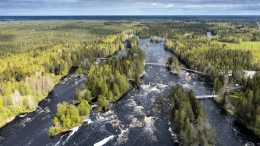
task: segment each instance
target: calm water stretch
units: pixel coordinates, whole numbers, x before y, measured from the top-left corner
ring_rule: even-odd
[[[166,68],[160,66],[146,65],[146,74],[142,80],[143,82],[140,89],[134,89],[121,100],[113,105],[112,109],[99,113],[92,112],[90,117],[81,127],[76,127],[69,133],[52,138],[48,137],[48,129],[51,125],[51,119],[56,109],[56,105],[60,102],[65,101],[72,102],[71,98],[75,93],[76,89],[81,87],[85,80],[79,77],[69,76],[63,80],[63,82],[56,86],[52,94],[45,100],[41,104],[37,111],[32,113],[21,116],[0,130],[0,146],[44,146],[65,145],[70,146],[74,145],[79,146],[96,145],[161,145],[178,145],[177,141],[174,134],[171,129],[171,124],[168,118],[169,110],[168,99],[168,95],[170,87],[175,84],[179,84],[188,89],[193,89],[197,95],[211,94],[212,90],[210,86],[205,81],[195,74],[182,71],[179,77],[168,72]],[[206,112],[208,121],[210,125],[216,128],[217,141],[217,145],[222,146],[236,146],[255,143],[258,141],[252,136],[235,124],[233,118],[223,113],[219,106],[211,99],[200,100]],[[149,39],[140,39],[139,42],[141,48],[146,52],[146,63],[159,63],[164,64],[168,58],[174,55],[164,49],[163,43],[150,43]]]

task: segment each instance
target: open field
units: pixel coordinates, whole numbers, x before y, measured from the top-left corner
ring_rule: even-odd
[[[223,43],[226,44],[227,48],[233,49],[237,49],[242,50],[251,51],[253,55],[253,63],[255,63],[260,62],[260,42],[255,42],[249,41],[251,42],[242,42],[238,44],[232,43]]]

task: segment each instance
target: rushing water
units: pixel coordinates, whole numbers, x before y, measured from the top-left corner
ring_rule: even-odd
[[[142,80],[143,82],[140,89],[134,89],[114,105],[110,110],[99,113],[92,112],[90,116],[82,126],[74,128],[70,133],[54,138],[49,138],[47,134],[47,129],[51,124],[51,117],[54,113],[56,104],[65,98],[69,98],[74,94],[76,86],[72,86],[71,91],[67,89],[69,85],[73,85],[73,78],[66,84],[61,85],[59,90],[59,86],[54,89],[54,93],[60,91],[63,97],[57,96],[52,97],[50,102],[41,104],[42,109],[48,107],[51,113],[46,113],[45,110],[39,110],[20,119],[18,119],[1,129],[0,134],[3,138],[0,141],[0,145],[8,146],[33,145],[52,145],[83,146],[92,145],[96,146],[105,145],[160,145],[164,146],[169,145],[177,145],[175,136],[170,127],[168,116],[169,112],[168,98],[170,87],[175,84],[179,84],[188,89],[193,89],[197,95],[211,94],[212,90],[208,84],[195,74],[182,71],[179,77],[168,72],[166,68],[161,66],[146,65],[146,74]],[[211,98],[206,100],[200,100],[207,114],[207,118],[210,125],[216,128],[217,141],[217,145],[224,146],[235,146],[244,145],[251,141],[251,137],[246,134],[241,133],[238,127],[234,126],[232,118],[224,114]],[[139,39],[140,47],[146,52],[146,63],[157,63],[164,64],[168,58],[173,55],[169,52],[163,49],[163,43],[150,43],[148,39]],[[27,118],[31,118],[24,126],[20,124]]]
[[[52,124],[52,117],[56,111],[56,105],[62,101],[66,101],[70,103],[72,102],[72,98],[76,91],[76,89],[80,88],[85,81],[85,79],[70,75],[65,78],[57,85],[49,96],[39,104],[39,106],[36,111],[31,113],[22,115],[17,117],[16,119],[0,129],[0,146],[29,146],[54,145],[59,139],[58,137],[52,138],[48,136],[48,129]]]

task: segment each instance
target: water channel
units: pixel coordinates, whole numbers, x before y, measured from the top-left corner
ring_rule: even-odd
[[[159,145],[163,146],[170,145],[178,145],[171,128],[171,124],[168,118],[169,111],[168,98],[170,87],[175,84],[180,84],[187,89],[193,89],[196,95],[200,95],[211,94],[212,90],[206,81],[198,75],[184,71],[182,71],[178,77],[168,72],[166,68],[162,66],[147,65],[145,68],[146,74],[143,78],[141,88],[135,88],[119,101],[109,110],[98,113],[92,111],[90,116],[82,126],[74,128],[72,132],[52,138],[48,137],[48,128],[51,124],[51,118],[55,112],[57,103],[65,100],[71,102],[71,98],[75,93],[76,89],[81,87],[85,80],[79,77],[69,76],[61,83],[55,87],[53,93],[45,100],[41,103],[37,111],[25,115],[18,118],[4,127],[0,129],[0,146],[42,146],[66,145],[68,146],[107,145]],[[251,142],[258,143],[248,133],[243,131],[240,127],[236,125],[233,118],[222,112],[221,108],[211,99],[201,100],[201,103],[205,109],[207,116],[208,124],[212,126],[216,129],[217,141],[216,145],[223,146],[236,146],[248,144]],[[165,50],[163,43],[152,43],[147,39],[140,39],[139,44],[146,54],[146,63],[158,63],[163,64],[167,61],[168,57],[173,56],[173,54]]]

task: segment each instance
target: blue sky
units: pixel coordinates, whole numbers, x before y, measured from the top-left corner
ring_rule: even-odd
[[[0,15],[4,16],[17,15],[83,15],[260,15],[260,0],[0,0]]]

